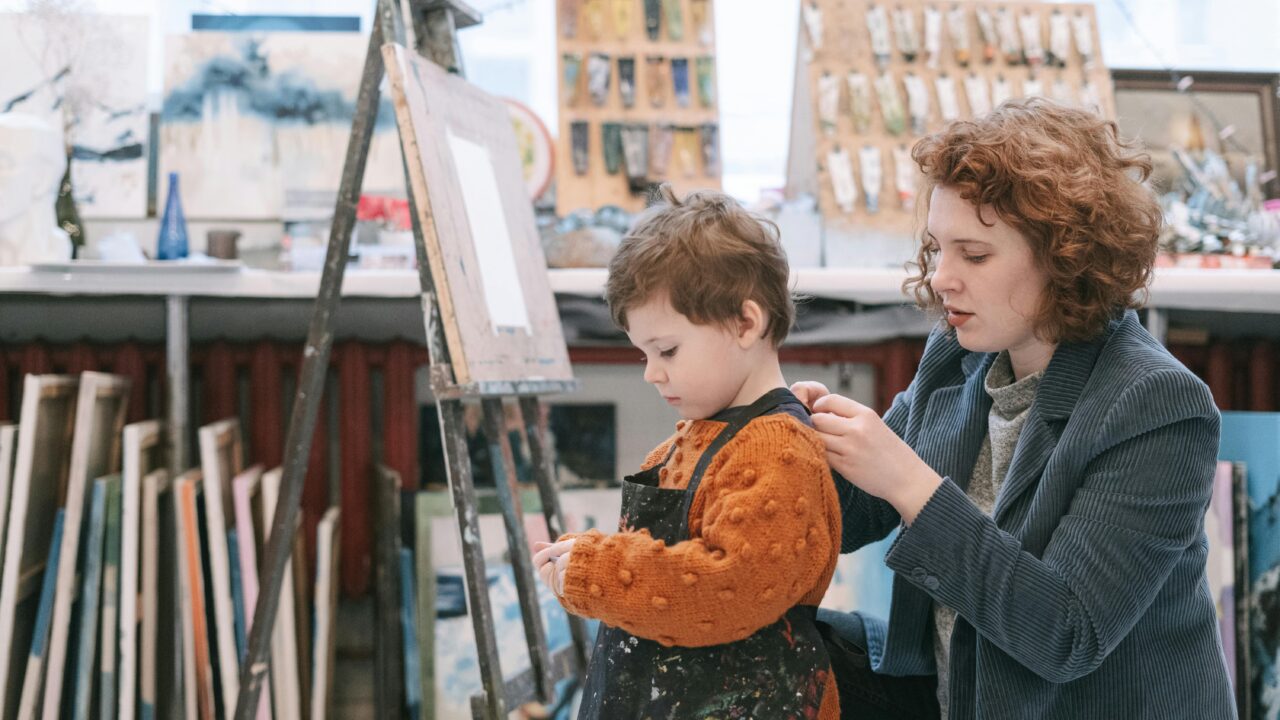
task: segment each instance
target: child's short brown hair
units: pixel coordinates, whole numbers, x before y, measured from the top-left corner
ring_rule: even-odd
[[[615,325],[627,330],[627,310],[666,292],[673,309],[698,324],[727,324],[741,316],[742,303],[754,299],[769,318],[766,335],[776,348],[784,341],[794,320],[794,304],[789,288],[789,265],[775,224],[746,210],[737,201],[718,191],[693,191],[680,201],[667,183],[658,188],[659,201],[642,213],[624,238],[610,264],[605,296]]]
[[[1070,108],[1040,98],[1006,103],[990,113],[972,120],[954,122],[941,131],[920,140],[911,153],[924,175],[924,198],[940,185],[956,188],[963,198],[979,206],[991,206],[1003,220],[1027,237],[1037,263],[1047,273],[1048,285],[1037,320],[1041,338],[1056,342],[1082,341],[1098,335],[1121,308],[1135,307],[1151,278],[1162,220],[1161,210],[1146,181],[1152,171],[1151,158],[1120,137],[1116,123],[1085,110]],[[923,232],[913,275],[903,285],[926,310],[942,305],[930,285],[938,246]]]

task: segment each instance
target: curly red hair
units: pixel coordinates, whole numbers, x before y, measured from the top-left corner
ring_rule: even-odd
[[[924,175],[923,197],[928,198],[938,185],[958,189],[961,197],[975,204],[975,213],[987,205],[1029,241],[1037,264],[1046,272],[1048,284],[1036,322],[1041,338],[1051,342],[1073,342],[1095,337],[1121,310],[1138,306],[1152,275],[1163,215],[1147,181],[1152,169],[1150,157],[1120,137],[1116,124],[1093,113],[1037,98],[1003,104],[991,113],[972,120],[953,122],[941,131],[918,141],[911,153]],[[936,311],[941,303],[929,284],[938,247],[922,230],[917,258],[908,265],[916,270],[903,286],[923,309]]]

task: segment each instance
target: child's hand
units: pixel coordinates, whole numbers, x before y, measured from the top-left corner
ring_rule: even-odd
[[[808,408],[812,410],[815,402],[822,397],[828,395],[829,391],[827,387],[821,383],[814,381],[801,381],[792,385],[790,389],[793,394]]]
[[[570,559],[570,552],[576,538],[570,538],[554,543],[539,542],[535,543],[535,553],[533,557],[533,561],[539,575],[558,597],[563,595],[564,578]]]

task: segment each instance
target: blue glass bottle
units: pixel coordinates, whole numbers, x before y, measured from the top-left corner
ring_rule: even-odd
[[[168,182],[168,194],[164,213],[161,221],[157,243],[157,260],[175,260],[188,257],[188,231],[180,199],[178,177],[177,173],[169,173]]]

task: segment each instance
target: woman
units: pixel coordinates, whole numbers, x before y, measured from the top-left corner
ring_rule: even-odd
[[[946,314],[929,338],[916,377],[883,416],[814,382],[798,383],[793,389],[812,409],[837,478],[843,509],[843,552],[850,552],[902,528],[885,561],[895,572],[890,618],[886,623],[839,613],[820,613],[849,650],[838,670],[845,717],[1067,718],[1234,718],[1235,713],[1212,601],[1205,578],[1206,542],[1203,531],[1218,446],[1219,418],[1208,389],[1143,330],[1133,309],[1150,278],[1161,219],[1159,208],[1145,185],[1151,162],[1119,139],[1115,124],[1086,112],[1035,100],[1005,105],[979,120],[955,123],[916,144],[912,155],[925,176],[928,215],[913,275],[906,284],[922,307]]]

